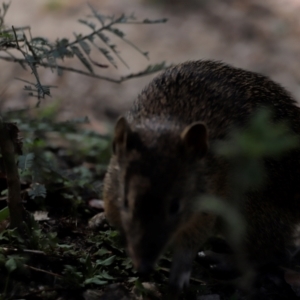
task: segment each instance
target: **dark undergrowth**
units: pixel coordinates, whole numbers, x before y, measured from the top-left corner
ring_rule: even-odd
[[[5,229],[9,221],[5,218],[6,196],[6,178],[0,178],[2,217],[0,239],[0,283],[1,299],[143,299],[162,299],[166,296],[170,264],[170,253],[163,256],[155,272],[147,279],[139,278],[126,254],[122,237],[103,220],[96,231],[88,226],[90,218],[103,211],[103,204],[101,200],[102,183],[110,153],[110,135],[102,136],[85,128],[86,119],[77,120],[61,123],[55,122],[56,108],[52,106],[30,112],[26,111],[10,113],[9,117],[17,123],[23,137],[23,147],[27,153],[19,157],[18,162],[22,191],[22,202],[28,214],[26,232],[21,237],[16,230]],[[190,289],[183,299],[245,299],[296,299],[299,276],[297,271],[270,268],[264,271],[255,289],[244,291],[238,289],[236,282],[229,280],[230,274],[226,269],[216,270],[212,266],[217,262],[205,264],[201,259],[195,259]],[[272,139],[277,141],[278,151],[283,151],[285,147],[278,143],[278,139],[286,138],[283,144],[293,148],[293,138],[288,136],[282,127],[275,130],[266,127],[271,137],[268,142],[272,144]],[[237,131],[227,145],[222,145],[223,155],[232,155],[229,145],[237,144],[231,149],[243,148],[243,138]],[[226,260],[227,246],[219,238],[206,245],[206,250],[223,253]],[[260,122],[264,123],[269,114],[262,112],[253,122],[249,130],[242,135],[249,140]],[[244,162],[243,171],[247,167],[247,156],[244,152]],[[231,214],[229,224],[236,217]],[[268,147],[262,147],[265,154]],[[264,141],[264,133],[260,131]],[[274,145],[269,150],[274,151]]]

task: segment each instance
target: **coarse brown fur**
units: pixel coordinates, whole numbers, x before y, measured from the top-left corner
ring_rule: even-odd
[[[227,201],[230,195],[227,185],[228,166],[211,151],[210,145],[219,140],[225,139],[233,126],[243,128],[248,120],[259,107],[270,107],[274,114],[274,121],[286,120],[293,132],[300,136],[300,110],[288,92],[280,86],[264,76],[213,61],[195,61],[184,63],[168,69],[154,79],[141,93],[126,116],[120,119],[116,125],[112,158],[105,178],[104,187],[105,213],[110,223],[118,228],[125,234],[129,253],[137,270],[146,272],[150,270],[168,245],[173,244],[174,253],[170,284],[179,290],[188,284],[192,261],[202,244],[217,231],[217,217],[212,214],[207,214],[194,210],[193,203],[194,198],[205,193],[216,195]],[[245,245],[249,259],[254,260],[258,263],[283,256],[292,242],[295,226],[300,220],[299,184],[300,180],[299,151],[295,150],[278,160],[269,160],[266,165],[267,181],[262,189],[249,194],[242,210],[247,223],[247,234]]]

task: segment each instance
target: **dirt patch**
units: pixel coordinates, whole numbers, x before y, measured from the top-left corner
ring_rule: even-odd
[[[144,50],[150,52],[149,62],[130,48],[122,44],[118,44],[125,60],[130,66],[129,70],[120,64],[118,69],[111,68],[101,70],[100,74],[117,76],[131,72],[135,72],[145,68],[149,63],[153,64],[164,60],[171,64],[188,60],[201,59],[211,59],[222,60],[236,66],[263,73],[284,86],[292,92],[296,98],[300,99],[300,90],[299,86],[300,74],[298,63],[300,54],[300,44],[298,38],[300,29],[299,18],[300,6],[297,1],[235,1],[231,0],[223,1],[218,0],[206,1],[177,1],[173,3],[169,1],[113,0],[90,1],[90,3],[104,14],[134,13],[139,19],[150,18],[158,19],[166,17],[170,20],[166,24],[134,26],[125,24],[122,28],[130,39]],[[44,102],[58,100],[63,103],[63,118],[81,115],[88,115],[93,119],[105,118],[113,119],[129,107],[135,97],[152,76],[132,80],[120,84],[116,84],[89,78],[77,74],[65,73],[59,78],[49,70],[41,71],[41,78],[44,83],[59,86],[52,93],[52,99]],[[73,38],[73,32],[85,33],[87,29],[76,21],[89,13],[89,9],[85,1],[27,0],[29,1],[13,1],[6,18],[8,25],[20,26],[31,25],[33,36],[45,36],[53,41],[58,37]],[[26,96],[22,90],[23,84],[12,79],[18,76],[31,81],[30,72],[24,72],[20,66],[9,63],[0,62],[3,71],[0,76],[2,90],[6,89],[5,98],[8,107],[24,106],[35,101]],[[72,66],[81,66],[73,60],[66,63]],[[105,62],[105,58],[95,55],[100,62]]]

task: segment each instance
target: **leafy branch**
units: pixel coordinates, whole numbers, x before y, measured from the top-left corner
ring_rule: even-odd
[[[142,50],[127,38],[126,34],[117,26],[131,24],[137,25],[144,24],[156,24],[166,22],[166,19],[153,20],[145,19],[140,21],[132,14],[128,16],[124,14],[118,17],[112,16],[105,16],[96,11],[94,7],[89,4],[92,14],[85,19],[79,19],[79,22],[89,28],[91,32],[85,35],[74,33],[75,39],[70,42],[67,38],[57,39],[54,44],[43,37],[32,37],[30,26],[18,27],[13,27],[9,29],[4,26],[4,16],[10,4],[3,3],[0,13],[0,24],[2,24],[0,31],[0,51],[5,52],[5,55],[0,55],[0,59],[7,61],[18,63],[24,70],[28,65],[35,78],[35,83],[30,83],[23,88],[28,91],[29,95],[37,97],[38,101],[37,106],[40,104],[40,100],[50,95],[50,87],[42,84],[37,69],[38,67],[49,68],[56,71],[59,76],[65,71],[74,72],[83,75],[116,83],[119,83],[131,78],[147,75],[161,70],[167,67],[164,62],[157,64],[148,66],[145,70],[116,78],[100,75],[94,70],[106,68],[110,65],[117,69],[118,65],[116,59],[127,68],[129,68],[116,46],[111,40],[111,35],[121,40],[147,59],[148,59],[148,52]],[[58,62],[68,58],[75,58],[79,59],[85,70],[64,66]],[[102,54],[107,63],[95,61],[91,56],[92,47]],[[22,56],[15,56],[11,50],[18,51]]]

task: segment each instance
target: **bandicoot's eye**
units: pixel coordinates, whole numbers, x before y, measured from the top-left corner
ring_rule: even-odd
[[[173,200],[172,198],[171,204],[169,208],[169,213],[170,215],[174,215],[178,213],[180,209],[180,199],[178,198],[174,198]]]

